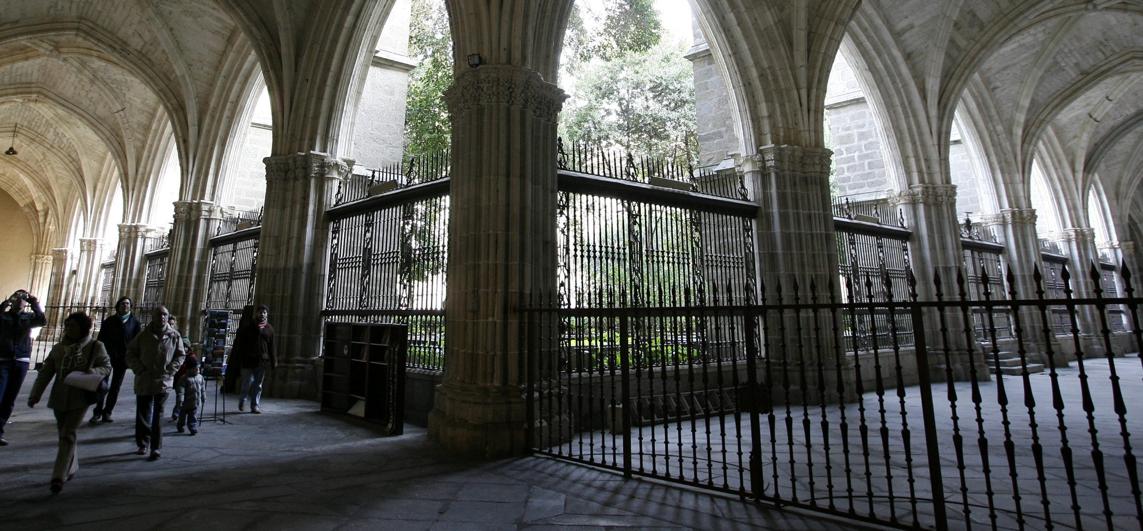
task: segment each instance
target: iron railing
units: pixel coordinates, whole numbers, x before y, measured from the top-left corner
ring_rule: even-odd
[[[83,312],[90,316],[94,322],[92,333],[93,337],[98,334],[103,319],[114,312],[114,308],[103,305],[92,306],[88,305],[66,305],[62,306],[47,306],[43,308],[48,324],[33,331],[33,346],[31,360],[33,364],[42,363],[46,358],[52,347],[63,338],[63,321],[69,315],[76,312]],[[137,317],[141,319],[140,313],[146,313],[136,310]]]
[[[532,304],[522,340],[535,355],[527,367],[531,446],[540,454],[691,486],[903,528],[1138,528],[1143,521],[1143,508],[1134,453],[1143,420],[1128,416],[1129,398],[1143,394],[1143,367],[1138,359],[1120,357],[1140,349],[1139,303],[1124,269],[1125,297],[1108,299],[1101,290],[1077,299],[1063,270],[1064,300],[1046,300],[1043,283],[1031,298],[1019,298],[1009,272],[1004,300],[986,290],[975,300],[963,272],[953,281],[934,275],[935,301],[918,301],[914,276],[908,274],[906,300],[840,300],[833,287],[776,288],[758,305],[726,304],[721,291],[712,291],[703,305],[683,292],[665,297],[666,303],[636,308],[624,292],[605,292],[603,307],[568,308],[551,301]],[[913,347],[902,346],[893,333],[871,341],[872,351],[851,350],[841,341],[842,329],[853,326],[859,314],[911,315],[916,341]],[[1021,317],[1031,315],[1047,330],[1049,305],[1065,305],[1074,332],[1066,338],[1075,351],[1070,363],[1044,338],[1025,337]],[[1127,307],[1132,329],[1130,334],[1114,334],[1105,326],[1109,307]],[[994,320],[1000,310],[1012,317],[1013,349],[1003,351]],[[1079,337],[1077,322],[1088,310],[1098,317],[1096,342]],[[971,316],[981,311],[989,324],[986,342],[978,346]],[[894,294],[895,286],[885,284],[879,291]]]
[[[106,306],[112,305],[114,301],[113,297],[117,298],[111,292],[114,279],[115,269],[116,262],[112,259],[111,261],[101,263],[99,274],[100,289],[97,303]]]
[[[204,311],[227,311],[229,315],[225,345],[227,350],[232,344],[244,306],[253,304],[260,231],[260,226],[251,226],[240,230],[229,232],[211,239],[210,244],[211,257]]]
[[[414,183],[423,177],[426,181],[337,206],[327,211],[330,227],[330,249],[324,317],[330,321],[379,323],[395,322],[409,325],[407,368],[437,371],[443,370],[444,344],[444,326],[445,266],[447,259],[448,179],[429,177],[443,168],[437,167],[408,175]]]

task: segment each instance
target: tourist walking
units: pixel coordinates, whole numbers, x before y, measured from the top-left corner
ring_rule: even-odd
[[[93,401],[92,393],[64,382],[71,372],[95,374],[105,377],[112,372],[112,364],[103,344],[91,338],[92,319],[83,312],[74,312],[64,320],[64,332],[62,340],[52,348],[38,373],[27,402],[29,408],[34,407],[40,400],[49,382],[54,380],[47,406],[54,411],[59,439],[57,453],[51,477],[50,489],[54,494],[61,491],[65,481],[72,480],[78,469],[77,442],[77,430]]]
[[[30,334],[32,328],[46,325],[46,319],[38,299],[24,290],[18,290],[0,304],[0,447],[9,444],[4,437],[4,430],[29,367],[32,343]],[[25,309],[30,306],[32,311],[30,315]]]
[[[138,455],[145,455],[150,448],[150,460],[159,460],[162,444],[161,429],[164,405],[173,384],[173,377],[184,361],[185,352],[180,335],[170,327],[168,321],[170,314],[166,307],[160,305],[153,310],[151,320],[127,347],[126,359],[128,366],[135,374],[134,388],[137,400],[135,434]]]
[[[198,361],[197,355],[191,350],[192,346],[189,340],[182,333],[178,327],[177,319],[173,314],[168,318],[168,323],[172,329],[180,334],[184,350],[186,357],[183,364],[174,377],[174,385],[175,397],[170,421],[174,421],[178,420],[180,408],[183,398],[182,394],[183,388],[182,382],[185,377],[191,361],[194,360],[197,367]]]
[[[236,357],[241,368],[241,388],[238,406],[240,412],[244,410],[245,402],[249,398],[251,406],[251,412],[256,414],[261,413],[261,396],[266,370],[277,368],[277,359],[274,342],[274,331],[268,320],[268,307],[264,305],[257,305],[253,320],[238,328],[230,356]]]
[[[199,421],[199,414],[205,403],[205,393],[206,383],[199,370],[199,363],[196,357],[188,356],[185,366],[187,371],[185,375],[177,385],[181,390],[181,401],[179,405],[179,414],[177,422],[177,432],[184,433],[184,426],[192,436],[197,434]]]
[[[113,421],[112,415],[127,370],[126,355],[126,347],[138,334],[142,327],[139,321],[132,313],[133,301],[124,295],[115,302],[115,313],[102,321],[97,340],[103,343],[111,360],[112,370],[110,385],[107,391],[98,395],[97,400],[90,423],[95,424],[99,422],[109,423]]]

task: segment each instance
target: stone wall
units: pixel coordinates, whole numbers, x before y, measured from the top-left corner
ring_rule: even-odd
[[[404,128],[409,71],[416,66],[408,55],[410,0],[396,0],[378,42],[376,51],[364,86],[357,113],[352,147],[349,156],[354,159],[357,168],[375,168],[400,161],[403,152]]]
[[[709,48],[700,33],[696,32],[696,42],[685,57],[692,61],[694,74],[696,101],[696,115],[699,149],[699,164],[704,167],[713,166],[718,164],[740,150],[740,143],[732,115],[730,96],[726,83],[717,66]]]

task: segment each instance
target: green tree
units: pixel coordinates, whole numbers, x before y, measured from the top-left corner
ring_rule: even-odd
[[[561,115],[560,133],[567,141],[586,143],[594,147],[609,149],[619,148],[625,151],[674,161],[682,166],[694,158],[695,113],[693,77],[690,64],[684,57],[685,49],[680,45],[659,44],[643,53],[628,53],[609,61],[596,59],[581,67],[576,82],[574,98],[566,104]]]
[[[411,73],[408,90],[405,125],[405,151],[407,156],[421,156],[431,153],[437,153],[448,149],[450,142],[451,119],[442,94],[452,84],[452,44],[447,14],[443,0],[413,0],[411,6],[409,53],[419,64]]]

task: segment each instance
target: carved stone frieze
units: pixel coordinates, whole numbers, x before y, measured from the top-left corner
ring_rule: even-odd
[[[222,210],[220,206],[208,201],[176,201],[174,204],[175,220],[179,222],[206,219],[214,219],[222,217]]]
[[[982,222],[986,225],[1006,226],[1011,225],[1035,225],[1037,218],[1036,210],[1030,208],[1026,209],[1005,209],[998,213],[982,217]]]
[[[915,204],[938,205],[955,205],[956,199],[956,185],[948,184],[911,184],[909,189],[890,197],[889,201],[892,206]]]
[[[286,155],[265,157],[263,161],[266,167],[267,180],[307,180],[319,178],[344,178],[351,172],[351,164],[344,160],[332,157],[324,153],[309,152]]]
[[[554,122],[567,96],[558,86],[543,80],[539,73],[519,67],[504,65],[485,65],[478,68],[468,70],[459,75],[452,86],[445,93],[445,100],[453,116],[462,116],[476,107],[488,105],[514,106],[526,109],[539,119]]]
[[[791,178],[810,178],[815,179],[828,178],[832,157],[832,151],[824,148],[813,148],[791,145],[769,145],[760,147],[757,155],[738,159],[740,162],[758,169]],[[748,171],[744,165],[742,171]]]
[[[97,251],[101,244],[103,240],[95,238],[79,238],[80,250],[81,253],[91,253]]]
[[[1082,227],[1080,228],[1066,228],[1060,231],[1060,238],[1062,241],[1073,242],[1092,242],[1095,238],[1095,233],[1093,228],[1087,227]]]

